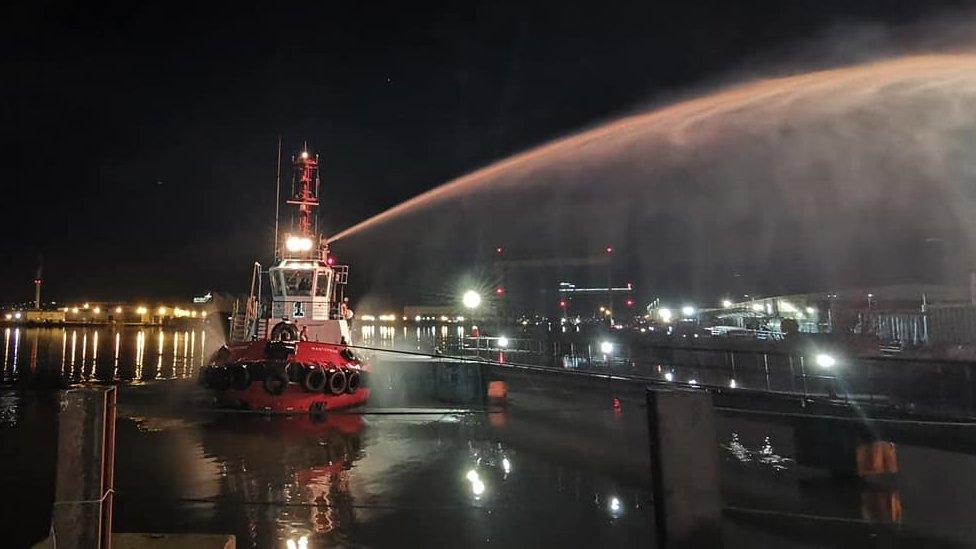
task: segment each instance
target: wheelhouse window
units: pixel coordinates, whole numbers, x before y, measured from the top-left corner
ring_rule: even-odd
[[[282,269],[280,272],[283,279],[284,296],[310,296],[312,291],[312,283],[314,275],[314,270]]]
[[[270,277],[270,284],[273,297],[280,297],[284,294],[282,293],[283,285],[281,272],[277,269],[271,269],[269,279]]]
[[[322,271],[318,273],[316,289],[316,296],[328,297],[330,295],[331,277],[331,271]]]

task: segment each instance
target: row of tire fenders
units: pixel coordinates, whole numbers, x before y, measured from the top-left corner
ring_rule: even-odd
[[[201,382],[208,388],[223,391],[227,390],[242,391],[246,390],[255,382],[260,380],[264,390],[269,394],[275,396],[282,395],[291,382],[297,383],[305,392],[338,395],[346,393],[353,393],[363,385],[363,372],[356,368],[346,367],[340,368],[332,364],[321,365],[312,363],[288,362],[243,362],[207,367],[202,373]]]

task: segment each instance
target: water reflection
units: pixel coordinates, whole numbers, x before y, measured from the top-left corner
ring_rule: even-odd
[[[479,500],[484,493],[486,488],[485,484],[478,473],[477,469],[472,469],[467,472],[465,479],[471,483],[470,489],[475,499]]]
[[[9,347],[10,334],[11,330],[9,327],[4,330],[5,338],[3,366],[4,375],[6,375],[8,365]]]
[[[427,352],[436,347],[443,348],[452,344],[457,345],[464,337],[466,333],[466,328],[460,324],[452,329],[448,324],[417,326],[412,330],[408,330],[407,326],[398,327],[390,325],[364,324],[359,329],[357,344],[369,347],[386,348],[406,348]]]
[[[20,328],[14,330],[13,358],[13,364],[12,371],[16,376],[19,353],[19,344],[21,332]]]
[[[68,382],[148,380],[174,378],[185,379],[194,377],[198,369],[215,349],[207,346],[206,328],[179,332],[158,328],[101,327],[45,328],[40,327],[18,328],[5,328],[2,333],[3,363],[0,377],[4,383],[33,382],[56,385]],[[101,352],[100,347],[108,337],[114,343],[110,353]],[[29,352],[21,353],[21,338],[26,338]],[[169,340],[173,341],[171,353],[167,353]],[[219,337],[210,337],[210,342],[223,340]],[[147,357],[147,346],[151,355]]]
[[[356,506],[350,486],[350,473],[355,463],[363,457],[361,437],[365,424],[360,415],[337,415],[315,420],[308,416],[284,418],[226,418],[209,425],[203,432],[203,445],[207,455],[218,456],[222,472],[223,491],[245,502],[270,501],[275,502],[273,521],[275,532],[261,531],[268,526],[267,517],[257,514],[248,517],[250,529],[258,539],[274,538],[286,547],[307,547],[313,537],[329,535],[340,528],[353,526],[356,522]],[[276,447],[274,453],[261,450]]]
[[[790,464],[795,460],[777,454],[774,449],[771,436],[764,436],[763,444],[754,450],[751,450],[740,441],[740,437],[737,432],[733,431],[730,436],[729,442],[720,444],[734,459],[740,463],[756,463],[763,466],[768,466],[777,471],[783,471],[788,469]]]

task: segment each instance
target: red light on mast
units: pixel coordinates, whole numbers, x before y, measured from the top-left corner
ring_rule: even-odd
[[[605,249],[605,252],[608,254],[612,254],[614,250],[613,246],[607,245]]]
[[[335,263],[335,257],[331,254],[327,256],[326,260],[326,264],[329,266],[333,266]]]
[[[628,307],[632,307],[634,304],[634,300],[629,298],[626,300],[626,304]]]
[[[565,300],[560,300],[559,303],[560,308],[566,309],[568,305],[567,301]]]
[[[501,255],[504,251],[504,250],[503,246],[499,245],[497,245],[495,250],[497,255],[498,254]]]
[[[505,290],[503,286],[497,286],[495,290],[495,294],[498,296],[502,296],[505,294]]]

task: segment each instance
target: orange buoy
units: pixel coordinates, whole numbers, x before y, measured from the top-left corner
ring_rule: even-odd
[[[504,381],[499,381],[490,381],[488,385],[488,398],[492,400],[505,400],[507,397],[507,383]]]
[[[864,477],[874,475],[898,472],[898,466],[896,448],[893,443],[885,441],[875,441],[859,445],[856,450],[856,459],[858,472],[859,476]]]

